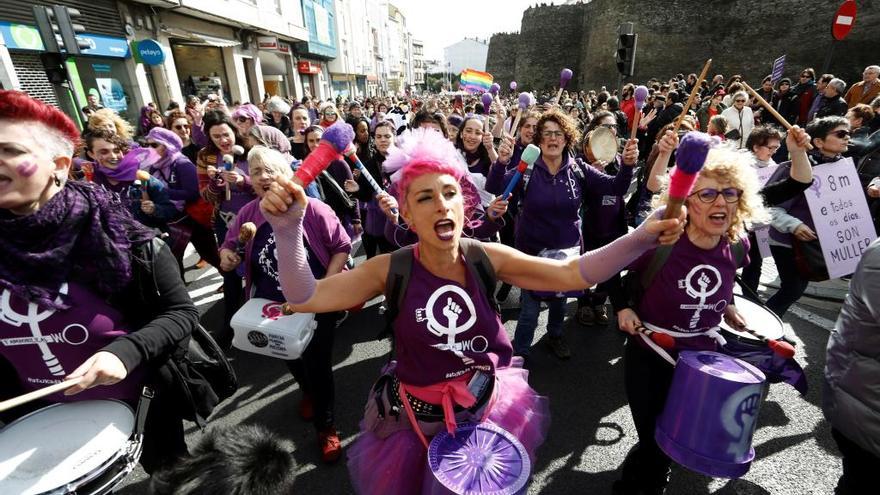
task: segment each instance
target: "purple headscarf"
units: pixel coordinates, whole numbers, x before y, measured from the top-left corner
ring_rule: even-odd
[[[290,142],[283,132],[271,126],[261,125],[256,125],[251,130],[251,135],[263,145],[280,152],[285,157],[290,164],[294,159],[290,153],[291,149]]]
[[[246,103],[237,107],[231,114],[232,119],[235,119],[241,116],[253,120],[254,124],[259,124],[263,122],[263,114],[258,107],[250,103]]]
[[[156,177],[166,183],[170,174],[170,170],[171,166],[181,154],[180,150],[183,146],[181,139],[173,131],[159,127],[151,129],[147,136],[147,140],[155,142],[162,145],[166,148],[166,154],[154,163],[142,163],[140,169],[147,170],[154,176],[156,172],[160,172],[161,176]]]

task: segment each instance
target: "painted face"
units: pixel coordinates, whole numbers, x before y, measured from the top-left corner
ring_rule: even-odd
[[[780,141],[777,139],[769,139],[766,145],[760,146],[753,146],[753,152],[757,160],[768,161],[776,152],[780,147]]]
[[[419,242],[442,248],[454,246],[460,237],[464,220],[464,202],[459,183],[451,175],[435,173],[423,175],[413,180],[407,189],[402,213],[406,221],[419,236]]]
[[[393,144],[394,135],[391,129],[386,126],[376,127],[374,138],[374,140],[377,150],[384,155],[388,152],[389,147]]]
[[[469,119],[465,124],[461,131],[462,142],[465,150],[469,152],[474,152],[481,145],[483,134],[483,123],[476,119]]]
[[[816,139],[817,148],[824,154],[830,156],[841,154],[847,151],[850,139],[850,130],[848,125],[842,125],[837,127],[826,135],[825,139]]]
[[[0,209],[7,209],[18,214],[32,213],[37,205],[46,200],[57,190],[53,183],[53,172],[66,177],[66,171],[70,164],[70,157],[54,158],[46,151],[46,147],[39,142],[39,138],[43,131],[42,126],[29,123],[14,122],[9,120],[0,120]]]
[[[191,126],[186,118],[180,118],[174,120],[171,126],[171,130],[181,138],[181,140],[185,143],[190,139],[191,133]]]
[[[249,161],[249,174],[254,191],[259,198],[262,198],[268,191],[272,183],[278,175],[274,167],[265,165],[259,160]]]
[[[93,140],[92,150],[88,152],[88,156],[97,162],[101,166],[111,169],[115,169],[124,155],[121,149],[116,144],[100,139]]]
[[[306,139],[307,145],[310,151],[316,149],[321,139],[323,132],[319,131],[315,131],[308,134]]]
[[[566,136],[561,127],[556,122],[546,121],[544,125],[539,138],[539,146],[541,150],[542,157],[551,159],[560,157],[567,143]]]
[[[309,126],[310,122],[309,115],[307,109],[299,108],[293,112],[292,126],[295,131],[301,131],[305,129]]]
[[[530,144],[533,142],[538,120],[533,117],[527,117],[520,130],[520,137],[523,144]]]
[[[232,128],[230,128],[228,124],[219,124],[211,127],[209,131],[209,136],[216,147],[220,150],[222,154],[231,154],[235,143],[235,134]]]
[[[722,236],[728,231],[739,203],[739,194],[729,182],[720,183],[717,179],[700,176],[694,186],[692,194],[687,198],[686,203],[688,210],[688,231],[703,236]],[[717,196],[712,201],[713,190],[717,192]]]

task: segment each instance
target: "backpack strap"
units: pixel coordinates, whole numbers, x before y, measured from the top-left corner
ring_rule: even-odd
[[[671,254],[673,245],[661,245],[656,250],[648,266],[640,277],[640,284],[642,291],[646,291],[651,285],[654,279],[663,267]]]
[[[467,265],[474,273],[480,285],[480,290],[489,302],[495,312],[500,313],[499,308],[493,296],[497,278],[494,268],[485,250],[481,241],[462,237],[459,242],[465,257]]]
[[[393,336],[392,325],[398,314],[403,301],[411,274],[413,259],[413,246],[407,246],[391,253],[388,273],[385,286],[386,310],[385,314],[386,320],[386,325],[382,332],[377,337],[381,339],[387,336]]]
[[[735,267],[739,268],[745,258],[746,254],[744,243],[740,240],[739,240],[730,244],[731,252],[733,256],[735,263]]]

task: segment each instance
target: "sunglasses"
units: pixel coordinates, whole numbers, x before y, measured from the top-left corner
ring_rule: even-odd
[[[828,134],[833,135],[840,139],[845,139],[850,137],[851,135],[850,131],[844,130],[839,130]]]
[[[240,116],[235,118],[236,122],[241,123],[245,123],[250,120],[248,117]]]
[[[186,124],[182,125],[177,125],[173,126],[173,129],[178,130],[190,129],[192,127],[189,125]]]
[[[744,103],[747,101],[743,99],[738,99],[734,101],[736,102],[734,103]]]
[[[147,146],[154,149],[159,147],[162,146],[160,143],[153,142],[149,142],[145,144]]]
[[[734,188],[727,188],[720,190],[712,188],[706,188],[693,192],[690,196],[697,196],[700,201],[706,203],[713,203],[719,195],[723,196],[726,203],[734,203],[738,202],[741,196],[742,192],[741,190]]]

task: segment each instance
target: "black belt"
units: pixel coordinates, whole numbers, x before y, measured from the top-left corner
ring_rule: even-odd
[[[417,419],[422,421],[431,422],[444,421],[445,417],[442,405],[430,403],[419,399],[406,392],[406,397]],[[475,404],[469,408],[454,404],[452,409],[456,414],[467,411],[472,413],[477,411],[487,404],[492,395],[494,388],[495,380],[493,375],[479,397],[475,397]],[[393,393],[389,394],[392,405],[400,410],[404,410],[404,407],[399,394],[400,384],[399,378],[395,375],[392,381],[392,387]]]

